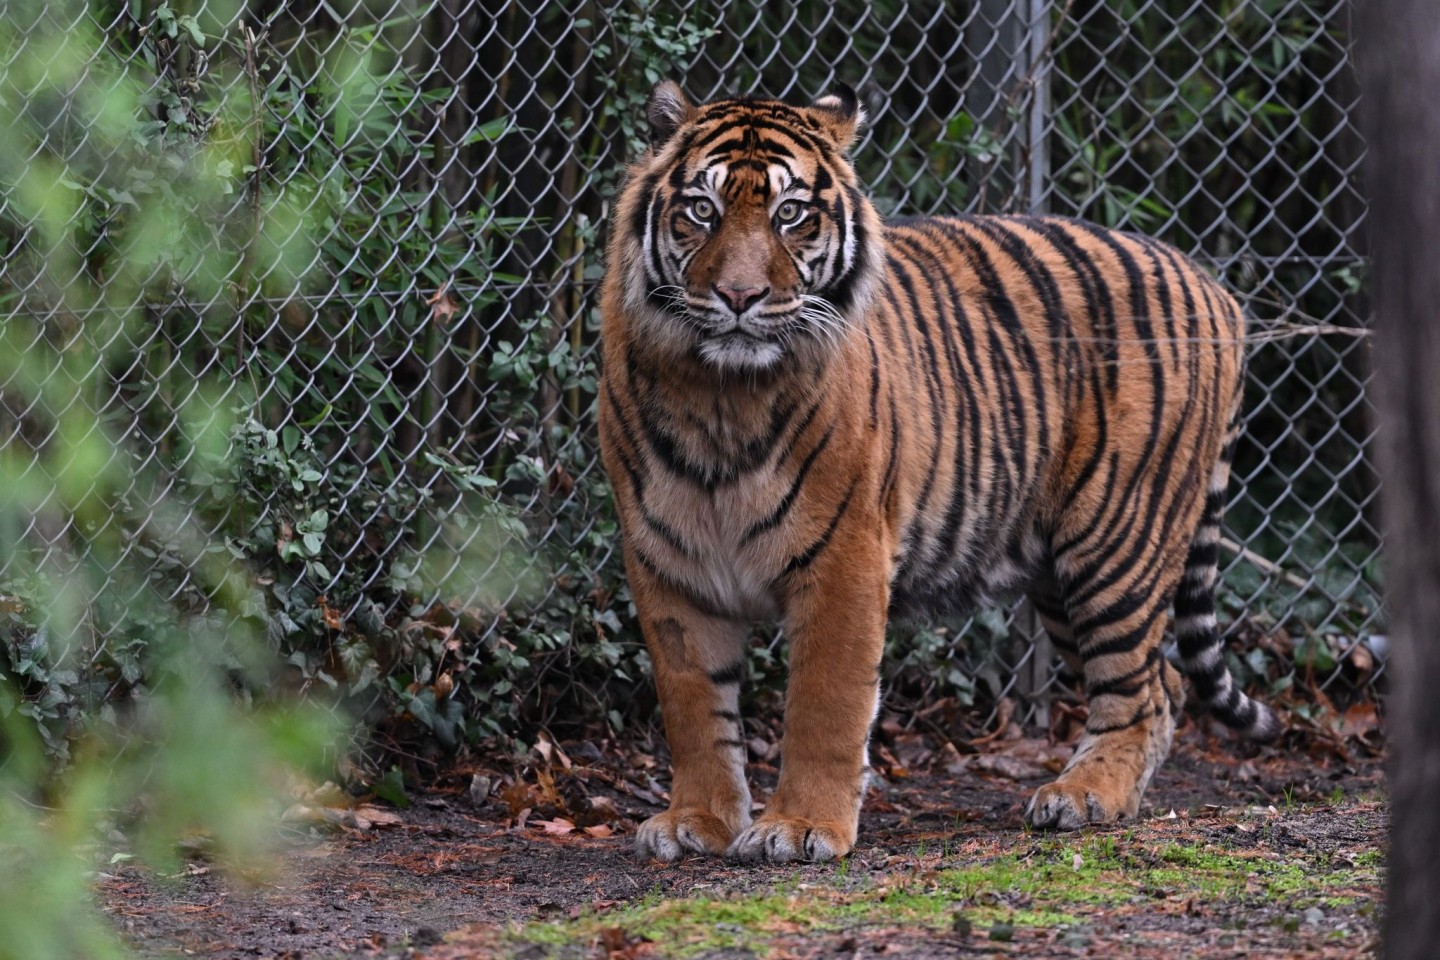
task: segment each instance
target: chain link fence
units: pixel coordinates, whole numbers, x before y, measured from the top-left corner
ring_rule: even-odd
[[[1245,675],[1281,689],[1301,677],[1328,691],[1363,690],[1382,670],[1374,476],[1368,463],[1367,346],[1354,84],[1345,0],[980,0],[943,4],[731,0],[694,5],[386,0],[18,2],[6,9],[0,102],[13,136],[0,153],[0,313],[12,362],[0,368],[0,443],[7,483],[39,494],[0,534],[0,600],[12,669],[39,647],[81,664],[79,683],[109,699],[143,685],[146,630],[124,614],[126,600],[149,590],[194,618],[222,596],[203,559],[241,557],[249,572],[237,615],[260,618],[301,685],[341,686],[440,734],[500,728],[529,702],[547,723],[566,710],[594,708],[620,725],[641,664],[593,429],[598,283],[608,198],[643,135],[643,101],[656,80],[675,77],[696,100],[731,92],[811,99],[841,80],[857,88],[872,120],[852,154],[882,214],[1033,211],[1076,216],[1164,238],[1219,273],[1253,315],[1246,422],[1227,514],[1223,603]],[[990,704],[1018,696],[1041,720],[1056,670],[1023,611],[999,611],[898,642],[895,669],[909,693]],[[67,490],[60,426],[78,417],[123,481]],[[77,576],[95,586],[66,618],[35,612]],[[206,445],[201,416],[224,415],[223,443]],[[763,675],[779,648],[760,646],[754,668]],[[94,492],[105,511],[79,509]]]

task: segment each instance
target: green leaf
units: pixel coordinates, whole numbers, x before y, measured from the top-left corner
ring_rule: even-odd
[[[500,117],[483,124],[471,131],[462,141],[462,145],[469,145],[482,142],[492,142],[499,139],[511,130],[510,125],[512,121],[509,117]]]
[[[398,766],[391,766],[388,772],[380,779],[371,784],[371,791],[379,798],[401,808],[408,808],[411,804],[411,800],[406,792],[403,775]]]

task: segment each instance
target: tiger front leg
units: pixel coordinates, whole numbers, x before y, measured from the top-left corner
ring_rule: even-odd
[[[707,615],[644,573],[631,570],[631,582],[653,668],[673,768],[670,809],[643,822],[637,833],[637,850],[641,855],[672,862],[687,852],[721,854],[729,848],[735,836],[750,824],[751,797],[745,775],[745,750],[738,710],[738,694],[743,672],[743,655],[748,632],[743,624]]]
[[[784,625],[790,642],[790,671],[786,698],[779,782],[762,815],[734,841],[730,854],[742,860],[781,862],[796,860],[824,861],[846,855],[854,845],[868,770],[867,744],[879,701],[879,676],[889,587],[881,563],[867,563],[865,553],[831,545],[813,566],[793,581]]]
[[[1136,816],[1145,790],[1155,772],[1168,754],[1184,696],[1178,675],[1161,653],[1163,610],[1153,611],[1162,600],[1148,597],[1137,603],[1125,598],[1107,609],[1071,614],[1070,621],[1085,624],[1077,638],[1089,708],[1086,731],[1069,762],[1054,782],[1039,788],[1025,811],[1026,822],[1038,828],[1070,830]],[[1117,618],[1114,610],[1132,611]]]

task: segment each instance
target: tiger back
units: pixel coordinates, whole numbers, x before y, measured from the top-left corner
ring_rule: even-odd
[[[1083,678],[1089,709],[1086,732],[1065,770],[1033,796],[1025,815],[1033,826],[1069,829],[1135,815],[1150,777],[1168,752],[1184,692],[1161,648],[1172,602],[1181,667],[1201,701],[1229,726],[1258,739],[1278,733],[1274,714],[1238,691],[1224,666],[1214,607],[1219,531],[1242,385],[1242,311],[1217,282],[1168,245],[1057,217],[925,217],[883,226],[845,156],[863,116],[849,90],[803,107],[753,98],[692,105],[674,83],[660,84],[649,101],[653,145],[630,169],[616,203],[602,292],[604,331],[599,435],[621,522],[628,575],[653,667],[673,763],[672,806],[640,827],[638,849],[667,861],[689,851],[777,861],[839,857],[854,846],[868,763],[866,746],[878,704],[886,617],[950,613],[1025,592],[1056,645]],[[753,823],[738,698],[751,623],[778,618],[790,645],[780,781]]]

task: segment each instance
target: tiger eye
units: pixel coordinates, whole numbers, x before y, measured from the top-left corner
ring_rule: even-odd
[[[697,199],[691,206],[691,211],[695,217],[703,221],[708,221],[713,217],[715,210],[713,204],[709,201],[705,199]]]
[[[779,221],[786,224],[792,223],[799,219],[802,209],[799,203],[795,201],[786,201],[778,208],[776,216]]]

